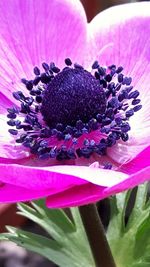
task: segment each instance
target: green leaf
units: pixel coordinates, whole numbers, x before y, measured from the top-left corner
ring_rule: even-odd
[[[109,242],[115,242],[115,240],[117,240],[121,237],[125,230],[125,214],[128,201],[130,197],[131,191],[127,191],[114,196],[110,198],[110,213],[111,211],[110,218],[111,222],[108,227],[107,231],[107,235],[109,239]],[[115,228],[115,232],[114,230]]]
[[[136,195],[135,197],[135,201],[133,204],[133,208],[130,213],[127,223],[125,223],[125,217],[127,208],[129,204],[129,200],[131,195],[131,191],[121,193],[117,195],[110,199],[111,204],[110,205],[111,211],[110,222],[108,227],[107,236],[113,255],[118,267],[143,267],[150,266],[150,210],[149,199],[147,202],[147,193],[148,187],[147,183],[141,185],[137,188],[137,192],[133,191]]]
[[[6,234],[6,238],[16,243],[17,245],[22,246],[27,249],[37,253],[43,256],[52,261],[58,265],[64,267],[70,267],[75,259],[73,255],[69,255],[67,251],[64,251],[63,247],[53,240],[50,239],[39,235],[24,231],[17,229],[13,227],[7,227],[10,232],[10,234]]]
[[[148,262],[143,262],[141,263],[137,263],[132,265],[131,267],[150,267],[150,263]]]
[[[48,234],[48,238],[42,236],[17,229],[13,227],[7,227],[9,233],[3,234],[0,235],[0,239],[10,240],[21,246],[25,247],[25,248],[38,253],[52,261],[61,267],[95,267],[94,261],[92,255],[82,222],[77,208],[71,209],[69,218],[62,209],[50,209],[46,208],[43,199],[32,203],[32,207],[22,203],[18,205],[19,211],[18,213],[26,217],[41,226]]]
[[[126,229],[133,227],[138,224],[140,225],[145,219],[145,216],[146,218],[149,210],[150,212],[150,205],[147,206],[146,200],[148,187],[148,183],[147,183],[140,185],[137,189],[137,191],[134,205],[134,209],[133,209],[128,221],[128,224]]]
[[[136,245],[134,251],[134,253],[135,257],[139,258],[140,257],[144,257],[142,256],[146,254],[147,247],[148,248],[149,248],[150,248],[150,214],[147,214],[147,216],[144,221],[140,224],[137,230],[135,238]],[[148,249],[148,250],[150,254],[150,250]],[[149,262],[150,264],[150,261]]]
[[[22,203],[18,204],[18,207],[20,211],[17,213],[19,214],[26,217],[42,227],[47,233],[55,239],[58,240],[62,239],[62,235],[65,238],[66,235],[75,231],[75,227],[74,225],[62,209],[47,209],[45,205],[43,200],[38,200],[40,201],[32,202],[32,204],[34,208],[32,208],[27,205]]]

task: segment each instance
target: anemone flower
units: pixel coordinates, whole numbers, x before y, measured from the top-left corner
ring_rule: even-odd
[[[149,108],[150,104],[150,75],[150,2],[128,4],[114,7],[98,14],[88,25],[83,7],[78,0],[53,0],[49,1],[43,0],[31,1],[12,0],[8,1],[0,0],[0,7],[0,119],[1,123],[0,140],[0,202],[13,202],[29,200],[46,197],[48,207],[65,207],[81,205],[97,201],[110,195],[126,190],[146,181],[150,178],[149,158],[150,116]]]

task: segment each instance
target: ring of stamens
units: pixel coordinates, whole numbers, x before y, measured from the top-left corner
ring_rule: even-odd
[[[140,104],[139,93],[137,90],[133,90],[132,81],[131,77],[124,76],[122,66],[118,67],[112,65],[106,68],[99,65],[98,60],[93,63],[91,73],[87,71],[81,66],[77,64],[72,65],[71,61],[68,57],[65,61],[66,66],[62,71],[53,63],[48,64],[44,62],[42,65],[45,72],[41,73],[38,67],[34,68],[35,79],[31,80],[21,79],[30,95],[26,96],[20,91],[13,93],[14,98],[20,102],[20,108],[13,107],[8,109],[7,117],[9,118],[7,124],[13,128],[9,129],[10,133],[15,136],[17,142],[30,149],[30,152],[42,159],[55,158],[58,160],[74,159],[78,157],[83,157],[88,158],[94,153],[101,155],[105,155],[108,147],[113,146],[120,139],[125,142],[129,139],[128,131],[130,131],[129,118],[143,106]],[[60,106],[53,106],[54,99],[59,99],[60,102],[54,103]],[[95,141],[94,134],[100,136],[99,141]],[[64,100],[70,92],[70,97],[68,102]],[[65,109],[67,115],[70,111],[71,120],[65,115]],[[105,168],[110,168],[110,164],[106,164]],[[80,99],[82,105],[77,105]],[[81,89],[79,85],[81,79]],[[84,115],[81,107],[83,107]],[[78,109],[82,110],[78,113]]]

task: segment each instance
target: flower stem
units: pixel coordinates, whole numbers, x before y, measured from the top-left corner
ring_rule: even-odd
[[[104,229],[97,210],[96,205],[92,204],[88,205],[87,205],[79,207],[80,217],[81,215],[82,220],[89,242],[91,249],[95,262],[96,267],[116,267],[110,248],[107,241]]]

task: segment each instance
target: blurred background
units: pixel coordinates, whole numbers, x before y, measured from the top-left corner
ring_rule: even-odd
[[[6,242],[2,241],[4,242],[0,242],[0,267],[40,267],[38,266],[47,267],[55,267],[57,266],[44,259],[40,256],[30,252],[28,252],[22,248],[17,247],[16,245],[11,242]],[[0,204],[0,233],[5,231],[5,225],[9,225],[18,227],[22,227],[23,229],[37,233],[43,234],[39,228],[32,223],[17,215],[16,214],[16,206],[9,204]],[[133,2],[139,2],[132,0],[133,1],[117,0],[81,0],[86,12],[87,16],[88,22],[90,22],[94,16],[103,10],[107,8],[115,5]],[[104,206],[105,204],[105,200],[99,208],[104,224],[107,224],[103,215]],[[106,214],[106,209],[105,212]]]
[[[93,17],[97,14],[103,10],[112,6],[126,3],[139,2],[141,1],[136,0],[138,1],[133,0],[129,1],[123,0],[81,0],[81,1],[84,6],[87,16],[89,23]]]

